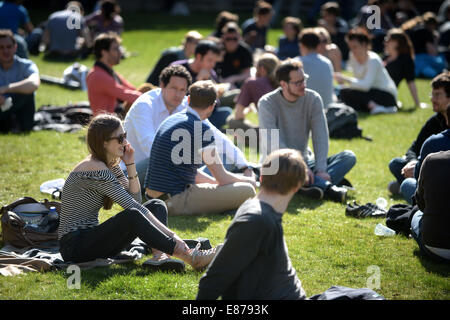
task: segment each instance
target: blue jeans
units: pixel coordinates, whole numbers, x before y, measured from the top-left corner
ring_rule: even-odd
[[[439,261],[444,261],[448,262],[449,261],[435,254],[428,249],[424,244],[422,238],[422,222],[423,212],[419,210],[418,210],[414,215],[411,221],[411,234],[417,243],[422,254],[429,257]]]
[[[415,55],[415,73],[416,77],[423,76],[427,78],[433,78],[442,72],[446,66],[446,62],[444,57],[440,55],[436,56],[428,55],[430,54],[421,53]]]
[[[401,183],[400,188],[400,192],[403,196],[406,201],[410,204],[414,204],[412,199],[416,190],[417,186],[417,180],[414,178],[407,178]]]
[[[389,164],[389,168],[391,172],[394,176],[400,185],[405,179],[405,178],[401,173],[402,168],[408,163],[405,159],[398,157],[393,159],[392,159]]]
[[[348,172],[352,169],[356,162],[356,157],[354,153],[348,149],[344,151],[332,156],[327,159],[327,172],[331,178],[331,182],[327,181],[316,175],[314,177],[314,182],[311,186],[319,187],[324,190],[329,186],[339,184],[343,179]],[[306,162],[308,166],[313,172],[315,167],[315,160],[311,160]]]

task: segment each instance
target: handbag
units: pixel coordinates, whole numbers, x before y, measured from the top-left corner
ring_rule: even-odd
[[[2,237],[5,245],[6,243],[18,248],[31,247],[49,248],[58,245],[58,235],[59,215],[61,208],[61,202],[44,200],[40,202],[30,197],[23,197],[8,205],[3,206],[0,210],[1,217]],[[58,216],[55,220],[55,215],[50,219],[50,207],[55,207]]]

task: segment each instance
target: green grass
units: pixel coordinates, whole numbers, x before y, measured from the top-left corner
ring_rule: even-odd
[[[324,291],[332,285],[340,285],[352,287],[366,287],[368,278],[373,274],[367,272],[370,266],[379,266],[381,279],[379,293],[390,299],[450,299],[450,267],[430,262],[421,258],[415,241],[399,236],[380,238],[374,235],[374,226],[383,219],[361,220],[345,217],[345,206],[330,202],[319,202],[296,196],[290,204],[284,218],[284,230],[290,256],[308,296]],[[201,274],[188,267],[185,274],[179,275],[148,272],[139,266],[145,259],[128,264],[90,270],[81,272],[81,290],[70,290],[66,287],[69,275],[62,271],[28,274],[15,277],[0,277],[0,299],[195,299]],[[361,203],[372,202],[381,196],[388,199],[389,206],[403,201],[399,198],[392,199],[385,187],[392,179],[387,164],[393,157],[402,155],[407,149],[424,122],[432,113],[431,109],[412,110],[413,103],[406,86],[401,84],[399,98],[405,107],[395,115],[361,116],[360,123],[364,135],[373,137],[373,143],[362,139],[346,140],[330,140],[330,155],[348,148],[357,154],[357,164],[347,177],[357,189],[355,197]],[[84,141],[85,131],[63,134],[49,131],[45,132],[33,132],[28,135],[0,135],[0,145],[3,155],[0,159],[0,205],[7,204],[22,196],[31,196],[37,199],[46,198],[39,190],[40,183],[51,179],[66,178],[71,170],[88,153]],[[123,36],[124,47],[137,55],[121,62],[116,69],[136,86],[143,83],[163,48],[178,44],[186,31],[196,29],[205,35],[209,34],[214,16],[195,16],[176,20],[163,16],[137,14],[125,17],[128,27]],[[169,217],[169,227],[185,238],[208,237],[213,245],[222,242],[231,220],[230,216],[213,215],[193,217]],[[42,84],[36,95],[37,106],[48,104],[64,105],[69,102],[88,100],[85,92],[68,90],[54,86]],[[60,76],[69,63],[52,63],[45,61],[41,57],[33,57],[42,74]],[[416,80],[421,102],[429,102],[429,80]],[[282,30],[276,29],[269,32],[269,43],[274,45]],[[120,211],[116,204],[111,211],[101,211],[101,221]],[[90,67],[93,62],[92,58],[81,62]]]

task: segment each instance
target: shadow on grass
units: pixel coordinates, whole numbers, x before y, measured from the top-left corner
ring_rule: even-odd
[[[231,215],[223,214],[216,214],[212,215],[206,215],[184,216],[179,216],[169,217],[168,224],[170,228],[176,228],[182,231],[197,232],[201,232],[206,230],[212,224],[226,219]],[[197,235],[201,238],[201,233]]]
[[[450,277],[450,262],[441,260],[435,260],[424,255],[421,252],[417,247],[414,251],[414,255],[418,258],[423,267],[429,272],[435,274],[445,277]]]

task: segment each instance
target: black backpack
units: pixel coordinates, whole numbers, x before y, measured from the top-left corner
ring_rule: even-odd
[[[338,103],[331,103],[325,111],[328,125],[329,132],[329,136],[333,138],[338,138],[349,139],[358,137],[362,137],[362,130],[358,126],[358,117],[356,111],[351,107],[344,104]]]

